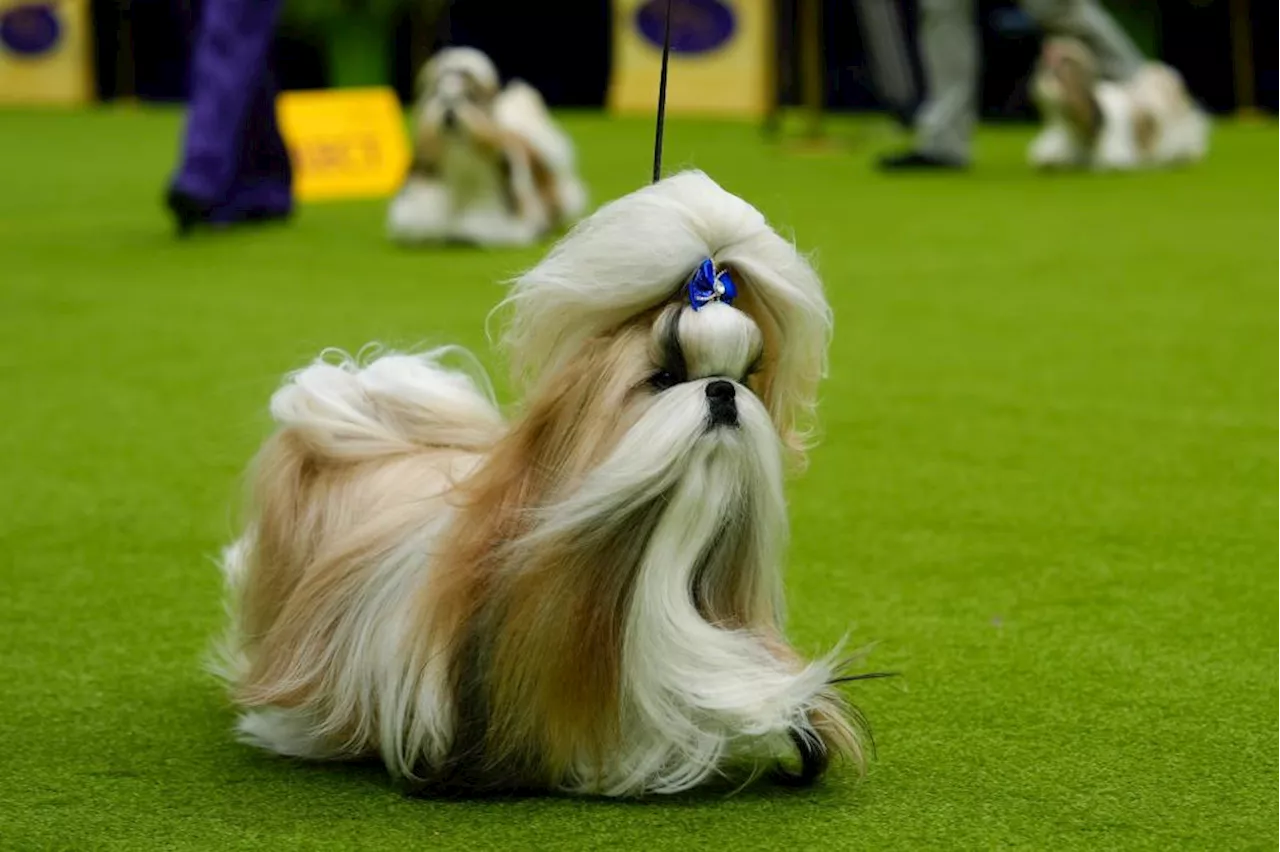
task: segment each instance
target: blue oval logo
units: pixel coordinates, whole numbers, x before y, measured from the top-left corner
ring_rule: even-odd
[[[713,51],[725,45],[732,37],[736,29],[736,20],[732,8],[719,0],[671,0],[671,52],[678,54],[699,54]],[[663,44],[668,0],[650,0],[638,8],[635,17],[637,31],[649,42],[661,50]]]
[[[58,43],[62,34],[62,28],[51,4],[30,3],[11,7],[0,14],[0,42],[13,53],[25,57],[34,57],[50,52]]]

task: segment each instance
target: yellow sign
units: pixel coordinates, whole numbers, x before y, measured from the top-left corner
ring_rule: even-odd
[[[78,105],[88,102],[94,95],[91,63],[92,35],[88,0],[0,0],[0,104],[41,104]]]
[[[277,113],[294,171],[294,194],[301,201],[346,198],[372,198],[389,196],[398,190],[404,179],[410,158],[401,106],[393,90],[386,88],[353,89],[283,92],[277,98]]]
[[[773,8],[771,0],[671,0],[671,48],[667,97],[667,113],[679,115],[761,117],[767,113],[773,97],[776,61]],[[613,0],[614,39],[613,64],[608,104],[611,111],[619,114],[652,115],[656,108],[668,0]]]

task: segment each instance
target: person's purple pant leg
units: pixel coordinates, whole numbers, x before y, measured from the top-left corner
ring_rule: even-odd
[[[291,168],[275,115],[275,84],[268,66],[269,52],[282,0],[203,0],[193,50],[188,110],[182,161],[171,187],[205,206],[211,221],[227,221],[287,215],[291,207]]]

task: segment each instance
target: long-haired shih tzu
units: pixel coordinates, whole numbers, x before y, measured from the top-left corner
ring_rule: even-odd
[[[1148,62],[1128,81],[1118,82],[1099,79],[1096,58],[1083,42],[1066,36],[1046,39],[1032,79],[1032,93],[1045,125],[1028,152],[1032,164],[1041,168],[1093,168],[1103,170],[1125,170],[1193,162],[1202,159],[1208,148],[1209,120],[1193,100],[1176,70],[1160,62]]]
[[[496,67],[481,50],[456,46],[437,53],[425,65],[418,78],[419,95],[414,109],[413,154],[407,179],[389,207],[387,227],[391,238],[403,243],[458,242],[485,245],[525,245],[533,242],[552,230],[577,219],[586,207],[586,192],[576,172],[574,145],[552,118],[536,88],[516,79],[501,87]]]
[[[429,790],[547,790],[621,796],[682,791],[714,778],[772,766],[787,782],[811,782],[838,756],[862,764],[860,716],[837,693],[841,664],[832,656],[808,662],[784,638],[781,564],[788,531],[783,469],[804,461],[832,318],[815,271],[751,206],[698,172],[684,172],[623,197],[579,224],[513,286],[502,306],[507,317],[502,340],[525,398],[516,417],[504,420],[482,373],[456,348],[367,358],[325,357],[289,376],[270,402],[277,428],[252,465],[250,521],[223,559],[233,617],[223,656],[244,740],[277,753],[318,760],[379,756],[392,774]]]

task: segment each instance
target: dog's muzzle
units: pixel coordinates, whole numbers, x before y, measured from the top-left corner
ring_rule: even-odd
[[[705,392],[708,402],[711,426],[716,427],[720,426],[735,427],[739,425],[738,414],[735,399],[735,388],[731,382],[723,380],[715,380],[706,385]]]

